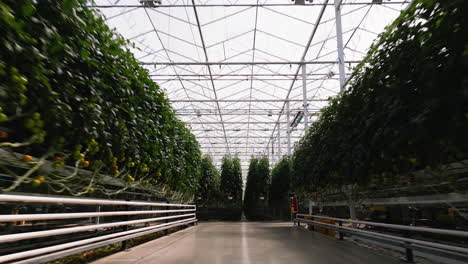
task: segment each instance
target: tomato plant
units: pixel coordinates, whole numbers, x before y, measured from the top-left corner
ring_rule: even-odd
[[[259,211],[264,211],[259,208],[265,205],[265,203],[269,194],[269,186],[271,181],[270,176],[269,161],[267,157],[263,157],[259,159],[253,157],[250,162],[248,172],[244,200],[244,211],[247,218],[253,219],[257,216]]]
[[[275,165],[271,172],[271,185],[269,195],[269,201],[272,206],[278,205],[285,202],[288,203],[288,196],[290,188],[290,176],[291,178],[290,158],[285,156],[282,160]]]
[[[311,193],[325,187],[335,188],[350,184],[366,185],[372,182],[376,184],[394,184],[399,176],[409,172],[462,160],[468,157],[468,75],[468,16],[468,6],[465,0],[450,1],[419,0],[413,2],[374,44],[365,59],[356,69],[347,84],[348,89],[332,101],[321,113],[319,120],[313,124],[307,134],[297,145],[293,158],[293,185],[300,191]]]
[[[64,0],[24,1],[4,0],[0,4],[0,130],[9,133],[0,139],[0,146],[13,148],[17,152],[50,160],[54,157],[61,157],[54,161],[54,169],[67,165],[90,169],[125,179],[129,182],[149,182],[167,186],[172,190],[193,193],[197,190],[200,173],[200,153],[199,146],[193,134],[176,116],[164,92],[151,79],[146,69],[141,67],[128,48],[131,44],[107,26],[98,12],[87,8],[85,0]]]
[[[220,187],[222,194],[224,194],[225,198],[232,197],[232,202],[237,204],[241,203],[242,199],[242,190],[243,186],[242,175],[242,171],[240,161],[241,160],[237,157],[232,158],[225,156],[222,161],[221,172],[221,180]]]
[[[220,173],[213,163],[211,157],[206,156],[202,158],[201,165],[201,176],[199,184],[200,187],[198,191],[198,196],[204,201],[210,201],[214,200],[219,197],[220,179]]]

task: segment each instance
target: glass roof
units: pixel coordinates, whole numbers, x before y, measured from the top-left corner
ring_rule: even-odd
[[[280,156],[288,153],[288,128],[292,130],[290,134],[291,147],[304,135],[304,121],[292,129],[290,124],[299,111],[303,111],[303,76],[305,80],[310,126],[316,120],[318,111],[327,104],[328,98],[336,95],[340,90],[337,37],[336,5],[333,1],[249,0],[164,0],[139,3],[146,0],[96,0],[88,5],[100,9],[109,26],[134,43],[133,53],[149,71],[152,77],[166,92],[179,118],[188,123],[201,145],[203,153],[211,156],[219,166],[223,155],[239,155],[245,171],[251,156],[268,155],[274,163]],[[374,40],[399,14],[407,5],[406,1],[364,0],[343,0],[340,5],[344,62],[344,77],[348,78],[353,68],[364,56]],[[305,61],[305,76],[302,72],[301,61]],[[289,100],[289,124],[286,100]]]

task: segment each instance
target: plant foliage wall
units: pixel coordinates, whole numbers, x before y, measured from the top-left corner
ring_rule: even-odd
[[[221,192],[225,198],[232,197],[232,203],[240,204],[242,200],[242,187],[243,189],[242,174],[240,160],[238,157],[230,158],[232,157],[225,156],[222,161],[221,172]]]
[[[110,174],[133,185],[161,185],[168,189],[191,193],[197,192],[200,173],[200,150],[195,137],[185,125],[177,119],[164,93],[151,79],[146,70],[141,67],[128,48],[130,43],[110,29],[98,13],[86,8],[86,0],[51,0],[31,1],[3,0],[0,4],[0,149],[26,154],[23,159],[31,164],[31,169],[10,186],[3,186],[5,190],[13,190],[22,183],[49,184],[54,190],[80,194],[96,191],[99,186],[74,184],[80,177],[73,175],[63,177],[52,172],[38,177],[42,162],[50,160],[55,170],[67,165],[105,174]],[[32,156],[40,158],[32,161]],[[11,171],[14,175],[21,172]]]
[[[289,157],[284,157],[281,161],[276,164],[271,173],[272,177],[270,190],[269,195],[269,202],[271,206],[282,205],[285,201],[287,205],[289,199],[288,195],[290,190],[290,182],[291,172],[290,161]]]
[[[204,201],[215,201],[219,198],[221,177],[219,170],[214,166],[212,159],[208,156],[204,156],[201,162],[201,173],[200,184],[199,182],[200,187],[198,192],[198,196]]]
[[[328,107],[323,110],[319,119],[311,128],[295,149],[293,166],[294,172],[294,186],[305,192],[311,192],[330,187],[337,187],[348,184],[366,185],[370,183],[393,183],[397,176],[419,169],[429,169],[451,162],[466,159],[468,155],[468,54],[468,3],[462,0],[449,1],[419,0],[413,2],[409,8],[394,22],[372,47],[364,61],[360,64],[347,84],[347,91],[334,99]]]
[[[270,176],[269,161],[267,157],[263,157],[259,159],[255,158],[251,158],[248,170],[247,180],[244,198],[244,211],[247,218],[252,219],[257,219],[260,217],[264,217],[265,212],[265,208],[267,204],[268,199],[270,182],[271,182]]]

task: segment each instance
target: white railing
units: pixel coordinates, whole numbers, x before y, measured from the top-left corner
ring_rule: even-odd
[[[47,230],[0,235],[0,243],[5,243],[32,239],[52,237],[60,235],[73,234],[90,231],[95,231],[118,227],[125,227],[125,229],[111,234],[99,235],[97,232],[95,237],[35,249],[12,253],[7,255],[0,256],[0,263],[15,261],[15,263],[42,263],[84,251],[89,250],[141,236],[179,226],[186,226],[197,223],[195,205],[132,201],[78,198],[0,194],[0,203],[27,204],[67,204],[82,205],[109,206],[140,206],[149,207],[151,210],[124,211],[89,212],[37,214],[20,214],[0,215],[0,222],[34,221],[58,220],[63,219],[96,218],[96,221],[88,224]],[[130,220],[104,223],[100,223],[100,217],[127,216],[138,216],[147,215],[144,219]],[[174,210],[170,207],[183,208]],[[153,217],[161,214],[165,216]],[[158,207],[152,211],[152,207]]]
[[[441,235],[460,237],[464,239],[468,238],[468,232],[464,231],[442,229],[410,226],[391,224],[337,218],[317,215],[297,214],[294,222],[301,223],[301,222],[310,224],[321,227],[338,231],[339,238],[342,240],[345,233],[352,234],[364,237],[368,239],[375,240],[393,245],[400,246],[406,249],[406,261],[413,262],[413,249],[435,255],[451,258],[468,262],[468,248],[441,243],[434,242],[411,238],[410,232],[420,232]],[[401,230],[405,231],[405,236],[391,235],[373,231],[364,230],[354,227],[350,227],[342,226],[343,223],[361,224],[369,226],[383,227],[388,229]],[[331,224],[302,218],[304,217],[310,217],[313,219],[326,219],[336,221],[336,224]]]

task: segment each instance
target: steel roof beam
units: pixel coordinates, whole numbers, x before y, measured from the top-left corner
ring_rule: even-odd
[[[171,74],[150,74],[150,77],[178,77],[176,76],[185,77],[209,77],[209,75],[207,74],[181,74],[177,75]],[[249,77],[252,75],[250,74],[214,74],[211,76],[216,77]],[[254,76],[263,77],[277,77],[275,76],[282,77],[291,77],[296,76],[293,74],[254,74]],[[328,73],[309,73],[305,75],[308,76],[322,76],[330,74]],[[217,79],[215,80],[219,80],[221,79]],[[348,75],[350,75],[349,72]]]
[[[234,121],[226,122],[216,121],[196,122],[186,121],[184,122],[191,125],[198,124],[248,124],[249,122],[247,121]],[[253,122],[250,122],[252,124],[277,124],[278,122],[272,121],[257,121]],[[287,123],[285,122],[279,122],[280,123]],[[266,136],[265,138],[267,138]]]
[[[256,138],[260,138],[264,139],[267,137],[263,136],[243,136],[239,135],[241,136],[229,136],[226,138],[251,138],[255,139]],[[197,138],[203,139],[206,138],[210,138],[214,139],[221,138],[225,138],[222,136],[198,136]],[[303,137],[293,136],[290,138],[301,138]]]
[[[184,112],[195,113],[201,111],[205,111],[206,114],[207,113],[212,113],[217,111],[216,109],[208,108],[197,108],[193,109],[189,108],[180,108],[178,109],[174,109],[174,111],[184,113]],[[280,108],[257,108],[252,110],[256,111],[267,111],[278,112]],[[235,108],[229,109],[223,108],[223,111],[227,111],[227,113],[233,113],[236,111],[248,111],[247,107],[246,109],[240,108]],[[302,108],[292,108],[291,111],[302,111]],[[314,111],[320,111],[320,109],[315,107]],[[199,112],[203,114],[204,112]],[[247,113],[245,112],[244,112],[242,113]]]
[[[314,25],[315,25],[312,31],[301,57],[301,62],[304,63],[311,44],[314,38],[319,26],[328,4],[329,0],[326,0],[323,4],[322,2],[322,7]],[[295,80],[297,77],[301,68],[302,63],[299,63],[295,73],[295,75],[294,79],[293,79],[288,92],[286,96],[286,99],[281,110],[283,112],[285,108],[287,103],[287,99],[289,99],[289,97],[294,86]],[[276,129],[279,125],[279,123],[275,125],[275,126],[270,137],[270,139],[265,147],[266,148],[268,148],[273,137]],[[279,115],[277,121],[279,122],[281,118],[281,115]],[[333,62],[337,64],[337,61]]]
[[[226,137],[226,133],[224,125],[223,118],[219,104],[218,99],[217,92],[215,87],[211,69],[210,65],[207,65],[208,71],[210,76],[211,84],[216,104],[218,109],[219,117],[223,130],[226,146],[229,153],[229,146],[228,141]],[[196,18],[197,26],[199,33],[205,57],[205,60],[207,64],[209,61],[207,50],[204,39],[198,14],[196,7],[195,0],[192,0],[192,4],[195,17]]]
[[[334,5],[330,3],[310,3],[302,5],[298,5],[291,3],[287,4],[273,3],[270,4],[265,3],[261,4],[198,4],[194,5],[184,4],[174,4],[158,5],[153,8],[179,8],[194,7],[192,6],[204,8],[205,6],[206,8],[213,7],[274,7],[299,7],[297,8],[311,7],[327,5]],[[386,1],[379,4],[368,2],[350,2],[342,3],[342,5],[399,5],[408,3],[411,1],[396,1],[394,2]],[[140,4],[112,5],[102,5],[90,4],[86,7],[93,8],[144,8],[144,6]]]
[[[311,23],[305,20],[301,19],[295,17],[284,13],[264,6],[263,9],[276,13],[280,15],[285,16],[292,19],[299,21],[303,23],[309,24],[309,25],[313,26],[313,23]]]
[[[209,49],[215,46],[222,44],[226,42],[237,38],[247,34],[253,31],[254,30],[249,30],[243,33],[241,33],[235,36],[233,36],[227,39],[225,39],[216,43],[214,43],[208,46],[205,47],[208,49]]]
[[[262,112],[258,113],[254,112],[252,113],[223,113],[224,116],[229,115],[239,116],[248,115],[258,115],[265,116],[270,115],[270,113],[268,112]],[[190,113],[176,113],[180,116],[200,116],[215,115],[219,115],[216,113],[201,113],[194,112]],[[284,113],[271,113],[272,116],[273,115],[279,115]],[[312,114],[309,112],[310,115],[316,115],[318,112]]]
[[[251,110],[252,100],[253,84],[254,66],[255,65],[251,65],[251,71],[250,90],[249,94],[248,119],[249,123],[247,125],[247,141],[246,148],[248,148],[249,144],[249,137],[248,137],[250,130],[250,125],[251,113],[250,115]],[[253,40],[253,46],[252,51],[253,49],[252,58],[252,62],[256,61],[255,60],[256,42],[257,33],[258,29],[257,30],[258,18],[258,6],[259,0],[257,0],[256,4],[257,4],[255,15],[254,33]]]
[[[190,131],[195,132],[217,132],[222,131],[222,130],[214,128],[215,129],[193,129]],[[235,132],[243,132],[246,130],[242,129],[226,129],[226,131]],[[263,129],[249,129],[252,131],[270,131],[273,129],[265,128]]]
[[[225,149],[225,147],[213,146],[209,146],[207,147],[203,147],[201,148],[210,149]],[[232,146],[232,149],[242,149],[245,147],[241,146]],[[260,151],[262,150],[259,150],[264,148],[260,146],[255,148],[259,149],[257,150]],[[236,144],[239,145],[245,145],[245,143],[240,143],[242,144]],[[283,148],[288,148],[285,146],[280,146]],[[267,143],[265,142],[263,143],[261,144],[263,144]],[[283,142],[286,144],[286,141]],[[204,150],[207,151],[209,150]],[[213,144],[215,144],[214,142]]]
[[[251,99],[253,100],[245,99],[225,99],[221,100],[215,99],[193,99],[188,100],[184,99],[179,99],[181,100],[170,100],[171,103],[193,102],[215,102],[222,103],[233,102],[237,103],[246,102],[294,102],[302,102],[302,100],[298,99],[285,99],[287,100],[279,99]],[[331,99],[310,99],[307,101],[316,102],[327,102]]]
[[[191,22],[181,18],[165,13],[153,8],[150,8],[151,11],[155,12],[160,14],[174,19],[182,22],[195,27],[196,26],[193,22],[192,24]]]
[[[227,65],[243,65],[241,66],[250,65],[285,65],[292,64],[296,65],[309,64],[338,64],[338,61],[306,61],[302,62],[298,61],[273,61],[251,62],[211,62],[208,61],[204,62],[140,62],[141,65],[165,65],[163,66],[172,65],[187,65],[198,66]],[[347,61],[344,63],[348,63],[357,64],[362,61]]]
[[[238,11],[227,15],[223,17],[216,19],[201,25],[203,27],[207,26],[208,25],[225,19],[236,15],[240,13],[244,12],[251,9],[253,7],[251,6],[249,7],[248,7],[244,9]]]
[[[289,78],[287,79],[264,78],[255,78],[257,77],[249,78],[244,79],[237,78],[229,79],[216,79],[216,81],[290,81],[293,80]],[[178,81],[178,78],[168,78],[162,79],[153,78],[153,81],[160,82],[162,81],[167,82],[174,81]],[[308,78],[308,80],[322,80],[326,79],[331,80],[338,80],[338,78],[334,77],[330,78],[324,77],[320,78]],[[191,78],[193,79],[187,78],[182,78],[183,81],[211,81],[208,79],[197,79]],[[296,81],[301,79],[297,78]]]
[[[191,45],[198,48],[202,48],[200,46],[196,44],[183,39],[173,35],[166,32],[164,32],[160,30],[154,29],[155,30],[150,30],[139,34],[135,36],[129,38],[129,40],[133,40],[135,39],[151,33],[154,31],[156,31],[160,34],[166,35],[167,36],[185,43],[189,45]]]
[[[161,45],[164,50],[168,60],[170,60],[169,52],[167,51],[161,38],[157,30],[156,31],[156,27],[153,22],[146,8],[144,10],[147,17],[150,22],[151,25],[154,30],[154,32],[156,35]],[[180,85],[182,86],[187,97],[187,98],[191,98],[190,97],[187,92],[187,90],[185,86],[183,81],[179,80],[180,81]],[[179,73],[176,71],[176,67],[181,67],[179,66],[169,66],[167,67],[171,67],[175,74],[177,75]],[[193,109],[193,105],[191,102],[192,107]],[[229,151],[229,148],[228,149]]]
[[[262,30],[258,30],[258,32],[260,32],[266,35],[282,41],[298,46],[304,48],[304,45],[301,44],[287,39],[283,38],[267,32]]]

